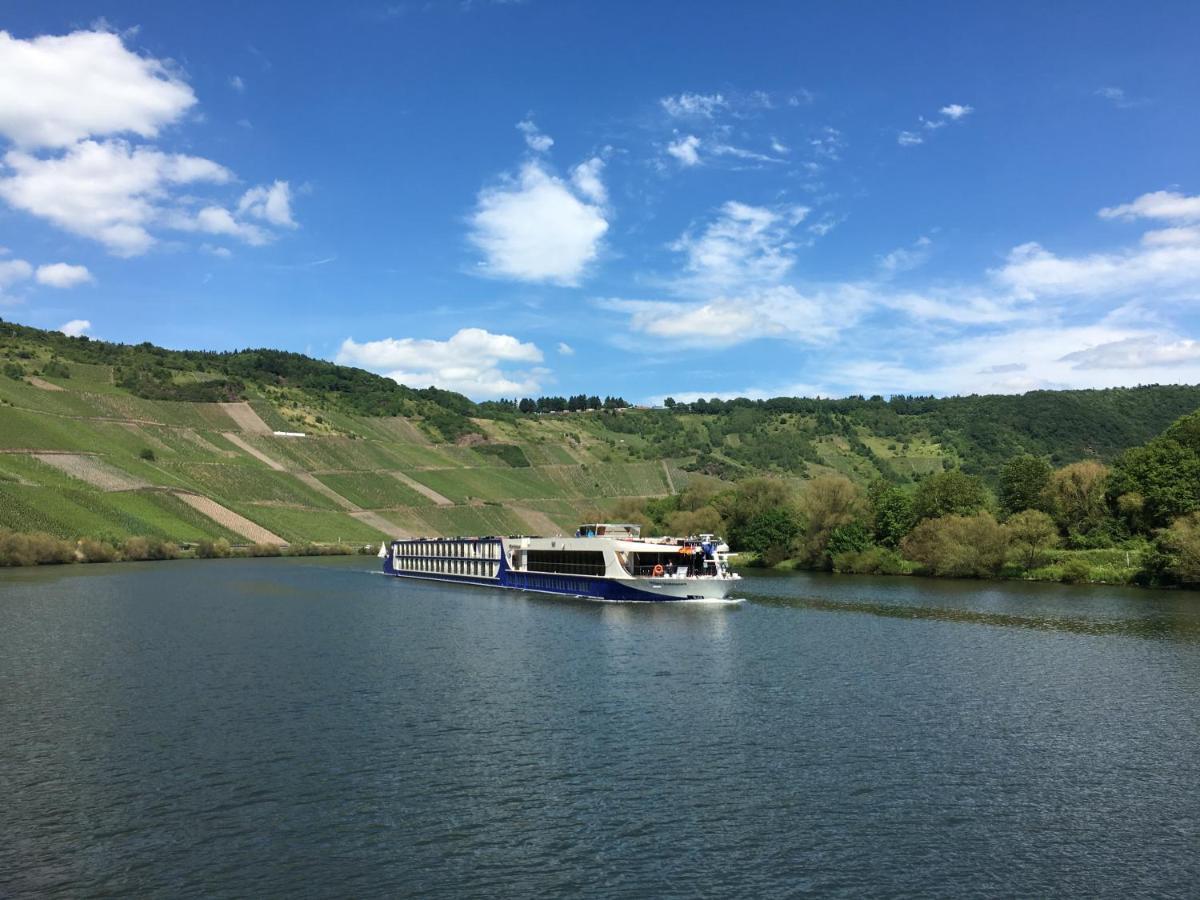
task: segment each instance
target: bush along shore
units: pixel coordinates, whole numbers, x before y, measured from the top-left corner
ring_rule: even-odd
[[[232,545],[224,539],[204,540],[187,546],[153,537],[131,537],[118,541],[85,538],[75,541],[66,540],[41,532],[25,533],[0,529],[0,567],[188,559],[220,559],[225,558],[338,556],[375,553],[375,547],[340,544],[299,543],[284,545],[260,543],[245,545]]]
[[[931,474],[910,485],[877,478],[866,490],[843,474],[829,473],[800,484],[776,478],[751,478],[732,487],[713,480],[694,480],[678,495],[628,507],[620,511],[651,529],[679,533],[725,533],[741,564],[863,574],[912,574],[966,578],[1018,578],[1028,580],[1200,588],[1200,415],[1199,411],[1176,421],[1162,435],[1118,455],[1110,465],[1090,459],[1055,468],[1043,457],[1021,453],[1007,459],[993,483],[956,469]]]

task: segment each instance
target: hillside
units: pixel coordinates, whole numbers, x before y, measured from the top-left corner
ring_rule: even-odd
[[[797,481],[834,470],[865,484],[881,476],[899,484],[957,466],[991,478],[1005,458],[1023,451],[1045,456],[1059,464],[1090,457],[1107,459],[1154,436],[1179,416],[1200,408],[1200,387],[1159,386],[1103,391],[1043,392],[1013,397],[702,401],[667,409],[613,409],[566,413],[521,413],[516,402],[476,404],[452,392],[404,387],[377,375],[290,353],[262,349],[219,354],[111,344],[0,322],[0,527],[46,531],[63,537],[148,535],[184,542],[223,536],[231,541],[372,541],[403,534],[499,533],[569,531],[580,521],[605,517],[627,498],[662,497],[681,490],[698,471],[732,480],[766,472]]]

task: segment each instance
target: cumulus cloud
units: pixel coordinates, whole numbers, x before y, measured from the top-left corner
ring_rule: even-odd
[[[694,135],[686,135],[668,144],[667,153],[676,159],[685,167],[690,167],[699,164],[701,160],[698,151],[700,144],[700,139]]]
[[[608,228],[605,210],[596,200],[603,192],[598,166],[590,166],[570,184],[550,172],[536,160],[524,164],[517,178],[507,178],[499,185],[483,189],[479,194],[476,208],[470,218],[470,240],[486,256],[481,270],[489,276],[524,281],[576,285],[598,255],[602,239]]]
[[[495,334],[479,328],[463,328],[444,341],[407,338],[399,339],[389,338],[361,343],[347,337],[336,356],[337,363],[359,366],[385,374],[400,383],[416,387],[435,386],[460,392],[477,399],[537,393],[548,371],[536,365],[542,361],[544,355],[535,344],[520,341],[511,335]],[[531,368],[510,368],[512,364],[528,364]]]
[[[99,241],[116,255],[131,256],[146,252],[155,241],[147,229],[162,215],[162,205],[171,186],[204,182],[222,184],[232,180],[232,173],[218,164],[199,157],[165,153],[147,147],[133,147],[121,139],[102,142],[87,140],[76,144],[60,157],[42,158],[20,151],[11,151],[3,157],[11,176],[0,179],[0,195],[12,206],[48,220],[67,231]]]
[[[276,180],[271,186],[257,186],[246,191],[240,199],[237,208],[239,214],[251,216],[277,226],[291,228],[297,227],[292,215],[290,186],[287,181]]]
[[[241,77],[237,75],[233,75],[228,80],[229,86],[238,93],[242,93],[246,90],[246,85]]]
[[[1059,256],[1035,242],[1018,245],[1009,253],[1004,266],[992,273],[996,280],[1024,297],[1111,296],[1146,290],[1171,291],[1182,289],[1193,293],[1200,291],[1200,243],[1191,232],[1176,232],[1171,235],[1180,240],[1164,241],[1154,232],[1147,234],[1139,245],[1115,251],[1073,256]]]
[[[678,95],[665,97],[660,99],[660,105],[670,116],[678,118],[712,118],[718,111],[729,108],[729,101],[720,93],[708,95],[686,92]]]
[[[598,157],[594,157],[577,165],[571,172],[571,180],[577,191],[588,199],[597,204],[602,205],[607,202],[607,191],[600,177],[604,167],[604,161]]]
[[[125,48],[119,35],[104,31],[78,31],[62,36],[45,35],[28,40],[14,39],[8,32],[0,31],[0,124],[0,133],[23,148],[66,147],[86,137],[133,133],[145,138],[155,138],[163,127],[178,120],[197,101],[191,88],[159,60],[140,56]]]
[[[532,120],[528,118],[517,123],[517,129],[523,133],[526,144],[532,150],[539,153],[543,153],[549,150],[554,144],[553,138],[541,132]]]
[[[920,135],[916,133],[908,131],[901,131],[897,137],[897,141],[900,146],[912,146],[919,145],[924,143],[924,138]]]
[[[68,336],[73,337],[78,337],[83,335],[92,328],[92,324],[89,320],[81,319],[75,319],[67,322],[60,326],[59,331]]]
[[[33,274],[33,268],[27,261],[18,259],[0,260],[0,291],[16,283],[29,279]]]
[[[145,253],[159,240],[154,231],[159,227],[231,236],[252,244],[265,244],[274,234],[247,218],[278,227],[294,227],[287,181],[252,189],[244,194],[235,215],[219,202],[183,194],[180,188],[231,184],[237,179],[225,166],[200,156],[165,152],[151,145],[136,145],[120,135],[133,134],[145,139],[156,138],[164,127],[179,120],[196,102],[193,91],[166,62],[136,54],[125,47],[123,36],[102,29],[19,41],[0,31],[0,134],[17,145],[5,154],[0,169],[0,197],[13,207],[79,236],[100,242],[113,254],[127,257]]]
[[[38,266],[36,273],[36,279],[39,284],[57,288],[69,288],[95,281],[86,266],[60,262]]]
[[[950,104],[943,107],[939,110],[940,114],[950,120],[957,121],[974,111],[972,106],[960,104]]]
[[[1104,219],[1122,219],[1131,220],[1141,218],[1164,220],[1175,223],[1185,223],[1200,222],[1200,196],[1187,196],[1177,192],[1165,191],[1159,191],[1141,195],[1131,202],[1101,209],[1098,215]]]
[[[557,352],[561,355],[567,356],[574,355],[575,351],[571,346],[564,342],[559,342],[557,345]]]

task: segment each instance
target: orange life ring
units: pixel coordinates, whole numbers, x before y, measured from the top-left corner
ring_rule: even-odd
[[[656,564],[652,571],[653,576],[657,577],[661,577],[664,573],[664,567],[660,564]]]

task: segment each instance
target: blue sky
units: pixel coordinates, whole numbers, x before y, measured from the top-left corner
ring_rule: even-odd
[[[192,348],[280,347],[363,366],[420,387],[433,382],[477,398],[593,392],[647,401],[663,397],[1013,392],[1039,388],[1200,381],[1200,8],[1196,4],[882,3],[354,2],[334,3],[0,3],[0,318],[122,341]]]

